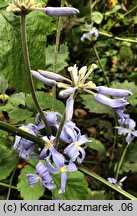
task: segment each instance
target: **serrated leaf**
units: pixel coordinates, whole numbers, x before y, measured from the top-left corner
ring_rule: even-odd
[[[80,96],[83,100],[82,102],[85,107],[85,108],[89,110],[89,112],[94,113],[98,113],[102,114],[100,113],[105,113],[110,115],[113,116],[113,110],[107,106],[100,103],[95,100],[95,98],[90,95],[84,95],[86,94]]]
[[[22,92],[14,94],[9,97],[9,102],[15,106],[17,106],[21,105],[25,106],[25,94]]]
[[[57,188],[51,191],[53,195],[53,197],[62,199],[67,200],[87,200],[89,197],[88,185],[85,179],[84,174],[78,171],[75,173],[69,173],[68,175],[68,179],[66,188],[66,192],[63,194],[58,194],[58,191],[60,187],[60,174],[54,175],[53,177],[55,182],[57,186]]]
[[[20,17],[16,16],[11,13],[8,13],[4,10],[0,10],[0,24],[1,28],[0,41],[0,71],[8,81],[10,87],[15,87],[17,91],[22,91],[27,92],[29,88],[26,82],[26,75],[23,58],[22,53],[21,33],[20,30]],[[28,44],[30,56],[31,67],[35,70],[39,68],[45,68],[45,46],[46,36],[55,30],[55,26],[53,22],[52,23],[53,18],[44,14],[44,13],[33,11],[26,18],[26,24]],[[38,1],[41,2],[43,1]]]
[[[51,110],[52,106],[52,103],[53,97],[48,94],[44,92],[37,91],[36,94],[38,100],[40,105],[41,106],[43,110]],[[28,109],[33,111],[36,112],[36,109],[33,102],[32,98],[30,94],[27,94],[26,97],[26,105],[28,108]],[[55,110],[60,113],[63,114],[65,108],[64,105],[61,101],[57,100],[55,100]]]
[[[99,12],[97,11],[95,11],[91,13],[91,17],[92,21],[98,24],[100,24],[101,23],[103,19],[103,15]]]
[[[35,168],[34,168],[29,165],[28,165],[23,169],[22,170],[18,178],[19,182],[18,181],[17,187],[20,192],[21,197],[25,200],[38,200],[44,193],[45,189],[41,186],[40,185],[39,183],[34,184],[34,186],[32,187],[29,185],[28,180],[26,175],[29,173],[35,174]]]
[[[101,155],[105,154],[105,147],[104,146],[100,141],[93,138],[89,139],[92,141],[90,143],[86,143],[86,146],[90,147],[90,148],[95,150]]]
[[[0,145],[0,156],[1,154],[0,161],[0,180],[6,179],[10,174],[16,166],[17,162],[18,162],[18,158],[17,154],[13,151],[9,149],[5,146]]]
[[[57,56],[57,61],[56,72],[58,72],[62,70],[67,66],[68,66],[68,64],[66,60],[67,60],[69,54],[67,44],[65,43],[66,44],[62,44],[60,47],[59,52]],[[54,53],[55,51],[55,46],[53,45],[54,46],[49,45],[46,49],[46,65],[48,66],[48,70],[51,71],[53,71],[53,67],[55,55]]]
[[[130,82],[126,81],[122,83],[114,82],[113,81],[111,87],[114,88],[123,89],[131,91],[131,92],[134,94],[126,98],[128,102],[132,105],[136,105],[137,103],[137,87],[134,82]]]

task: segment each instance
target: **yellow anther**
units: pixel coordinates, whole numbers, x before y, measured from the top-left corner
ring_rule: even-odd
[[[37,179],[39,182],[43,180],[42,179],[39,175],[37,178]]]
[[[44,144],[44,145],[46,148],[50,148],[52,145],[50,141],[46,141]]]
[[[23,131],[28,132],[29,132],[29,128],[23,128]]]
[[[67,172],[67,170],[64,166],[60,168],[60,172],[63,173],[63,172]]]
[[[74,143],[75,147],[79,147],[80,145],[81,144],[77,141]]]
[[[68,71],[71,72],[73,71],[73,67],[71,65],[69,68],[68,66]]]

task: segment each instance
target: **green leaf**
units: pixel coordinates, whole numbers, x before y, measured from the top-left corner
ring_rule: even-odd
[[[96,23],[96,24],[100,24],[101,23],[103,19],[103,15],[99,12],[97,11],[95,11],[91,13],[91,17],[92,21]]]
[[[104,146],[100,141],[93,138],[89,139],[93,142],[87,143],[86,142],[86,146],[90,147],[92,149],[96,150],[100,155],[104,155],[105,153],[105,147]]]
[[[89,200],[106,200],[107,198],[105,192],[106,191],[101,190],[103,191],[90,191]]]
[[[6,146],[0,145],[0,174],[1,172],[0,176],[0,180],[6,179],[10,174],[16,166],[17,162],[18,162],[18,158],[17,154],[13,151],[7,148]]]
[[[59,54],[58,52],[57,59],[57,64],[56,71],[58,72],[62,70],[66,67],[68,66],[68,64],[66,60],[67,60],[69,54],[68,50],[67,43],[60,45]],[[53,45],[54,46],[49,45],[46,49],[46,65],[48,66],[48,70],[51,71],[53,71],[53,67],[55,55],[54,54],[55,50],[55,46]]]
[[[100,113],[100,114],[104,113],[108,114],[112,116],[113,114],[113,110],[107,106],[100,103],[95,100],[95,98],[90,95],[89,95],[84,94],[80,96],[83,100],[82,102],[85,107],[85,108],[89,110],[89,112],[94,113]]]
[[[25,106],[25,94],[22,92],[14,94],[9,97],[9,102],[15,106],[21,105]]]
[[[68,173],[68,179],[66,187],[66,192],[63,194],[58,194],[58,191],[60,187],[60,174],[57,174],[53,176],[55,182],[57,186],[57,188],[53,190],[52,189],[52,193],[55,198],[59,198],[67,200],[87,200],[89,198],[89,194],[88,185],[85,179],[84,174],[78,171],[75,173]]]
[[[120,59],[121,61],[132,60],[133,58],[133,54],[132,50],[130,46],[121,46],[119,53]]]
[[[10,110],[9,114],[10,119],[13,119],[17,121],[25,121],[25,123],[29,121],[31,118],[33,114],[32,112],[26,109],[18,108],[20,107],[16,107],[11,111]]]
[[[10,87],[15,87],[17,91],[22,91],[27,92],[29,88],[26,82],[26,75],[23,58],[22,53],[21,31],[20,30],[20,17],[16,16],[11,13],[8,13],[4,10],[0,10],[0,24],[1,28],[0,41],[0,71],[8,81]],[[33,11],[26,17],[26,24],[28,44],[30,56],[31,67],[35,70],[41,68],[45,68],[45,43],[47,35],[51,34],[55,30],[55,26],[53,22],[52,23],[53,18],[44,14],[44,13]]]
[[[5,145],[8,133],[6,131],[0,130],[0,146],[3,145]]]
[[[131,143],[128,147],[123,163],[121,168],[121,172],[128,172],[130,171],[137,172],[137,142],[133,143]]]
[[[123,89],[131,91],[133,94],[133,95],[126,98],[128,102],[132,105],[136,105],[137,103],[137,87],[134,82],[130,82],[126,81],[122,83],[114,82],[113,81],[111,87],[114,88]]]
[[[43,110],[51,110],[52,106],[52,103],[53,97],[46,93],[44,92],[38,91],[37,90],[36,95],[38,99],[39,103]],[[26,106],[29,108],[27,109],[34,111],[32,112],[36,112],[36,111],[32,98],[30,94],[27,94],[26,97]],[[65,108],[64,105],[61,101],[57,100],[55,100],[55,110],[60,113],[63,114]]]
[[[18,178],[19,182],[18,181],[17,187],[20,192],[21,197],[25,200],[38,200],[44,193],[45,189],[38,183],[34,184],[34,186],[32,187],[29,185],[28,180],[26,175],[30,173],[35,174],[35,168],[34,168],[29,165],[28,165],[23,169],[22,170]]]

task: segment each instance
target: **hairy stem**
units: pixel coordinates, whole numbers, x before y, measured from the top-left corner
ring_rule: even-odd
[[[34,103],[38,113],[39,113],[41,118],[43,121],[44,122],[47,134],[49,136],[51,135],[50,126],[49,128],[48,123],[42,110],[40,106],[36,96],[35,91],[34,85],[32,77],[30,70],[30,63],[28,49],[27,43],[26,30],[26,14],[22,14],[21,17],[21,27],[22,41],[22,45],[24,61],[25,67],[28,83],[30,90],[33,100]]]

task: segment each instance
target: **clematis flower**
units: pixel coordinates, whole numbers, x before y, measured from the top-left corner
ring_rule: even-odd
[[[95,99],[99,102],[113,108],[118,108],[126,106],[128,103],[124,98],[112,99],[108,97],[105,96],[105,95],[97,93],[96,95],[95,93]]]
[[[42,187],[45,187],[51,190],[52,189],[56,188],[56,186],[49,172],[49,169],[41,162],[39,162],[36,166],[36,174],[30,174],[32,173],[27,174],[29,184],[32,186],[36,183],[39,182]]]
[[[111,88],[103,86],[99,86],[97,91],[98,91],[99,94],[106,94],[112,96],[122,97],[126,97],[132,95],[132,92],[128,91],[129,90],[119,89]]]
[[[118,181],[114,178],[109,178],[111,177],[107,178],[107,181],[117,186],[121,189],[122,189],[123,185],[123,183],[127,177],[126,175],[125,177],[124,177],[119,181]]]
[[[83,159],[84,161],[85,155],[85,150],[80,146],[83,144],[88,142],[92,142],[91,141],[87,139],[84,135],[80,135],[77,139],[78,140],[76,140],[67,147],[65,148],[64,153],[68,155],[72,161],[76,161],[76,159],[78,163],[82,163]],[[81,157],[78,156],[81,154]]]
[[[137,138],[137,130],[134,129],[136,125],[136,122],[132,119],[126,119],[124,123],[126,127],[125,128],[121,126],[115,127],[118,128],[118,134],[121,135],[126,135],[127,134],[126,138],[126,142],[129,144],[130,144],[132,137],[132,136],[136,136]]]
[[[60,137],[60,139],[66,143],[71,143],[76,140],[77,140],[77,136],[78,137],[81,135],[80,130],[78,127],[76,127],[75,123],[71,122],[73,121],[68,121],[70,122],[65,122],[63,127],[62,130]]]
[[[43,149],[40,154],[40,157],[44,159],[48,156],[49,156],[55,151],[54,145],[53,141],[54,143],[55,137],[54,136],[50,136],[49,138],[46,136],[42,137],[42,138],[45,142],[44,148]],[[49,155],[47,153],[49,150]]]
[[[96,40],[97,39],[99,35],[99,31],[94,27],[93,26],[92,30],[91,30],[88,32],[83,34],[80,40],[83,42],[87,41],[85,40],[91,40],[89,41]]]
[[[68,172],[76,172],[77,170],[77,168],[75,164],[71,161],[70,161],[68,165],[65,165],[65,162],[67,162],[64,157],[63,155],[56,151],[56,152],[53,153],[52,156],[53,161],[56,167],[56,168],[50,163],[49,159],[45,160],[47,161],[47,167],[49,168],[50,172],[57,174],[55,173],[61,173],[61,185],[59,190],[58,193],[61,194],[65,193],[66,185],[68,177]]]
[[[44,110],[44,114],[46,118],[49,125],[49,126],[53,126],[58,127],[59,124],[62,118],[62,115],[60,113],[56,112],[45,112]],[[36,116],[36,123],[38,124],[37,126],[39,130],[45,128],[45,126],[44,122],[40,120],[40,117],[39,112]]]
[[[46,7],[45,9],[45,13],[50,16],[70,16],[75,15],[79,13],[79,10],[75,8],[71,7]]]

